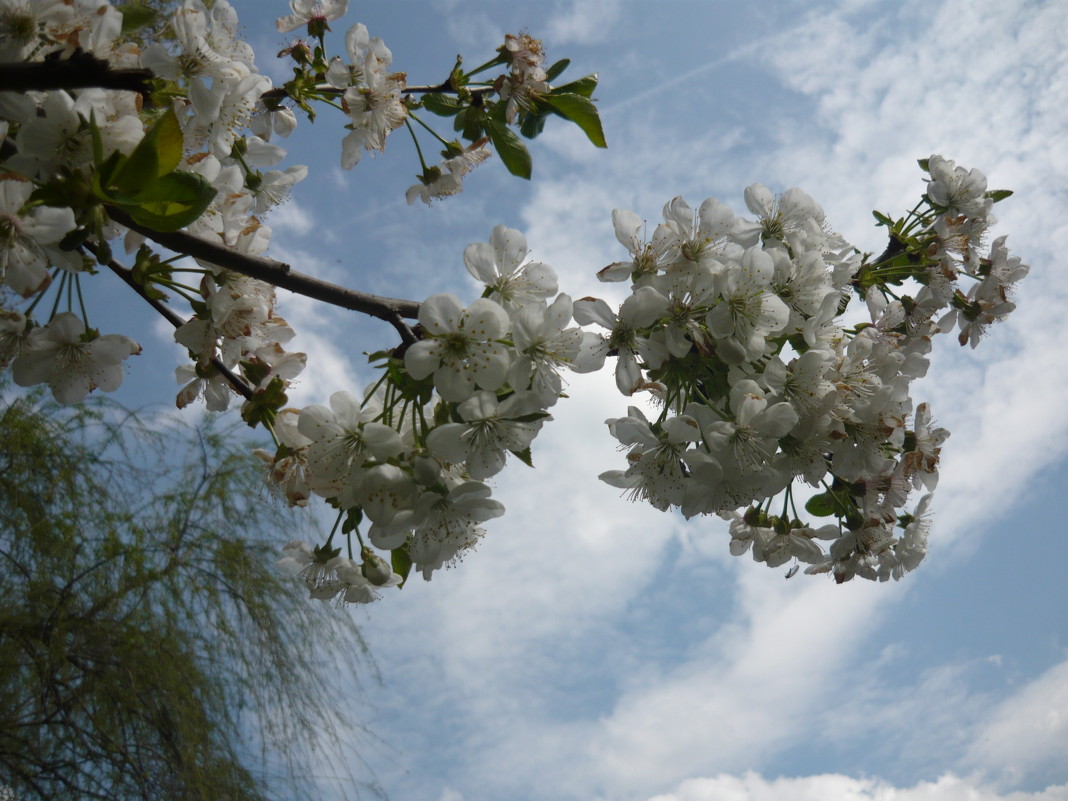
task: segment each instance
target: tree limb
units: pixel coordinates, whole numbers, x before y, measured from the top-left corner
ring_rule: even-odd
[[[104,60],[78,49],[68,58],[49,57],[39,62],[0,63],[0,91],[43,91],[60,89],[99,88],[133,91],[146,96],[151,92],[150,82],[155,76],[150,70],[142,68],[114,69]]]
[[[107,206],[107,213],[116,222],[175,252],[184,254],[209,262],[225,269],[240,273],[307,297],[378,318],[390,323],[400,334],[404,343],[412,344],[417,338],[403,319],[417,319],[420,306],[418,302],[375,295],[351,290],[293,270],[288,264],[271,259],[249,255],[183,231],[159,232],[135,222],[129,215],[116,207]]]

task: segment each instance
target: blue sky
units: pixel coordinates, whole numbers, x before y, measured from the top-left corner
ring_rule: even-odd
[[[338,703],[381,739],[360,744],[390,798],[447,801],[610,799],[641,801],[1063,801],[1068,798],[1068,528],[1061,509],[1068,444],[1068,335],[1059,323],[1068,297],[1056,251],[1068,244],[1068,53],[1068,4],[1053,2],[665,2],[656,6],[611,0],[530,3],[444,1],[359,4],[334,25],[335,39],[358,20],[384,40],[412,84],[441,80],[457,52],[480,64],[509,32],[527,31],[545,41],[550,61],[571,57],[570,79],[595,71],[609,150],[594,150],[577,130],[554,124],[533,144],[534,181],[521,183],[491,159],[467,179],[465,193],[427,208],[403,202],[419,164],[402,130],[391,136],[385,153],[345,174],[338,168],[343,121],[325,115],[290,138],[290,160],[312,168],[290,205],[272,214],[273,254],[303,270],[356,288],[418,300],[445,290],[471,300],[479,294],[463,267],[462,250],[501,223],[524,230],[533,257],[556,267],[563,292],[620,300],[620,286],[597,283],[594,272],[624,255],[611,229],[612,208],[629,208],[656,225],[663,204],[680,193],[694,206],[713,195],[743,213],[742,189],[759,180],[776,192],[798,185],[823,205],[830,223],[863,250],[882,250],[869,211],[903,212],[923,189],[915,159],[938,153],[986,173],[992,187],[1016,190],[998,209],[996,230],[1033,269],[1017,296],[1019,309],[976,352],[938,341],[929,375],[913,389],[947,429],[928,560],[898,585],[835,584],[820,577],[794,577],[728,555],[726,524],[717,518],[687,520],[628,503],[595,476],[621,462],[603,421],[626,413],[610,374],[577,377],[534,447],[535,471],[515,464],[497,479],[495,494],[509,509],[465,562],[358,612],[383,678],[360,689],[338,687]],[[388,326],[288,297],[280,310],[297,328],[310,362],[294,401],[320,404],[336,389],[360,390],[371,377],[361,353],[394,344]],[[158,400],[173,390],[167,327],[145,319],[144,350],[121,397]],[[285,7],[235,1],[264,72],[285,42],[272,26]]]

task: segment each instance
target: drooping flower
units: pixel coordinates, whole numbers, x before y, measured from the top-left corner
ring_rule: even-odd
[[[545,421],[552,419],[549,415],[541,413],[540,404],[531,393],[516,393],[500,403],[494,393],[483,390],[476,393],[458,406],[458,412],[465,423],[447,423],[432,430],[427,437],[427,445],[430,451],[445,461],[465,464],[469,475],[478,481],[497,474],[504,466],[507,451],[521,452],[528,448]],[[539,414],[543,415],[534,421],[528,418]]]
[[[141,352],[140,346],[128,337],[116,334],[100,336],[94,331],[87,331],[83,321],[74,313],[66,312],[58,315],[45,326],[31,331],[23,350],[11,365],[15,382],[21,386],[31,386],[47,382],[57,401],[64,403],[76,403],[97,388],[110,392],[119,388],[124,376],[124,360]]]
[[[290,0],[289,5],[292,13],[277,19],[276,28],[281,33],[288,33],[306,24],[310,36],[320,36],[329,30],[328,22],[338,19],[346,13],[349,0]]]

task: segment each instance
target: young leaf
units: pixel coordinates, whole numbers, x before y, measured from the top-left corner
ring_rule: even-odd
[[[1012,190],[999,189],[1001,190],[991,190],[986,193],[986,197],[991,198],[995,204],[1009,197],[1013,194]]]
[[[552,81],[565,71],[570,64],[570,59],[565,58],[554,63],[546,72],[546,81],[551,82]]]
[[[439,116],[453,116],[457,114],[464,108],[464,104],[460,103],[457,99],[443,94],[434,93],[430,93],[423,96],[422,101],[423,107],[432,113]]]
[[[586,76],[573,82],[554,88],[552,94],[575,94],[590,98],[598,83],[599,76],[595,73]]]
[[[527,179],[531,178],[532,168],[532,162],[531,157],[525,146],[519,138],[506,124],[487,116],[484,121],[484,125],[494,147],[504,164],[511,174]]]
[[[814,496],[807,501],[804,509],[814,516],[819,517],[824,517],[834,515],[839,506],[830,492],[825,492]]]
[[[123,209],[138,223],[162,232],[175,231],[188,225],[200,216],[215,197],[216,191],[207,180],[194,173],[177,171],[165,175],[136,197],[132,204],[121,204]]]
[[[105,188],[113,188],[124,194],[136,196],[145,191],[158,178],[175,170],[182,158],[183,140],[179,123],[172,107],[156,121],[133,151],[118,168],[110,181],[105,184]]]
[[[133,4],[124,4],[117,7],[122,14],[121,33],[126,34],[131,33],[154,22],[159,14],[157,10],[145,5]]]
[[[575,123],[587,136],[596,147],[607,148],[601,123],[597,109],[593,102],[586,97],[578,94],[553,94],[543,95],[542,100],[561,116]]]

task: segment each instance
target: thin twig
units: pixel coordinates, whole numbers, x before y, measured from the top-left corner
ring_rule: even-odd
[[[107,266],[161,315],[166,319],[177,329],[186,323],[182,317],[159,300],[148,295],[143,286],[134,279],[132,271],[112,259],[107,262]],[[238,394],[242,395],[247,401],[252,399],[254,391],[243,379],[235,374],[217,357],[212,356],[211,361],[214,368],[222,375]],[[84,246],[95,255],[99,252],[95,243],[86,242]]]

